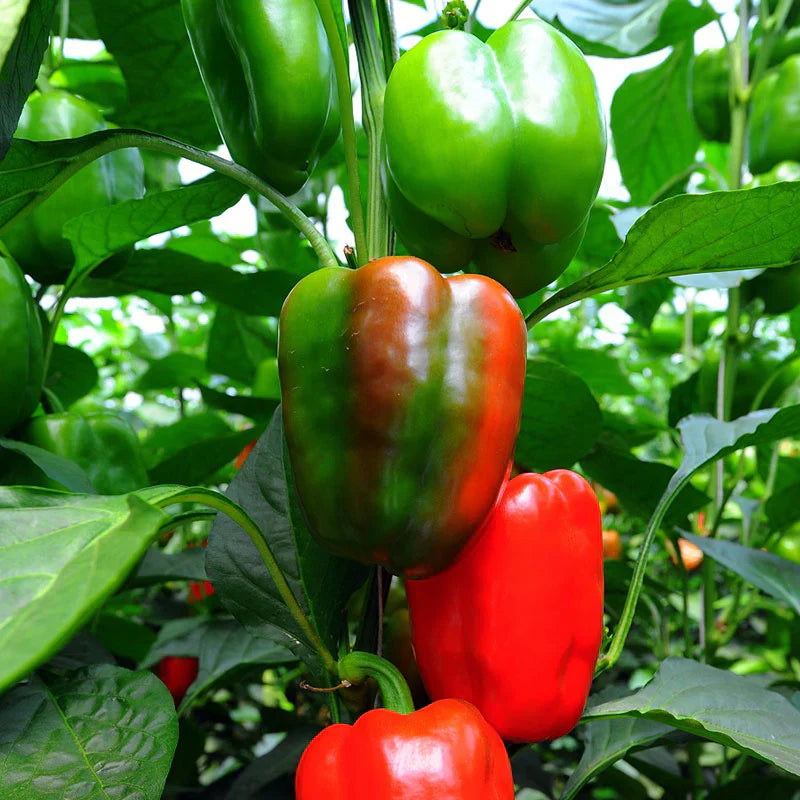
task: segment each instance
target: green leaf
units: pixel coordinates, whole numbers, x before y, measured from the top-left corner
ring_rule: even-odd
[[[800,504],[797,499],[800,495],[800,482],[794,482],[780,489],[770,496],[765,505],[765,511],[772,530],[784,530],[800,519]]]
[[[724,422],[707,415],[693,415],[684,419],[678,424],[684,448],[684,456],[680,466],[670,482],[669,491],[685,484],[693,473],[707,464],[745,447],[759,445],[794,436],[800,433],[800,404],[780,409],[767,409],[756,411],[729,422]]]
[[[689,39],[694,31],[713,21],[713,13],[709,8],[693,6],[688,0],[630,0],[624,3],[617,0],[533,0],[531,7],[541,17],[551,22],[570,36],[587,55],[621,58],[652,52]]]
[[[164,684],[148,672],[134,672],[103,663],[82,669],[49,682],[37,677],[0,698],[0,783],[7,798],[46,800],[128,798],[160,800],[178,738],[178,725],[172,700]]]
[[[229,308],[221,307],[217,311],[209,336],[207,356],[207,368],[209,372],[224,375],[252,387],[259,364],[267,358],[274,358],[277,353],[277,338],[273,328],[269,327],[262,319],[236,312]]]
[[[282,270],[264,270],[244,274],[219,263],[214,263],[170,248],[160,249],[140,249],[135,251],[122,270],[107,279],[94,278],[79,287],[76,293],[82,296],[97,296],[120,295],[145,291],[156,292],[168,295],[190,295],[197,290],[213,301],[224,304],[243,313],[259,316],[278,316],[286,297],[298,280],[298,276],[291,272]]]
[[[625,757],[629,752],[649,747],[655,742],[672,732],[672,728],[662,723],[640,718],[616,718],[605,720],[598,720],[587,724],[585,730],[585,748],[580,761],[572,772],[559,800],[571,800],[585,784],[620,759]]]
[[[140,668],[151,668],[166,656],[187,657],[198,657],[202,640],[208,622],[207,618],[199,616],[180,618],[166,622],[158,633],[156,639],[146,657],[140,663]]]
[[[582,718],[587,721],[624,716],[642,717],[671,726],[739,750],[776,765],[796,775],[800,775],[800,711],[780,694],[762,688],[749,679],[687,659],[670,658],[663,662],[656,676],[644,688],[625,698],[589,705]]]
[[[242,186],[228,178],[213,175],[186,186],[165,192],[149,193],[142,199],[135,199],[87,212],[67,222],[64,227],[64,236],[70,240],[76,259],[76,265],[70,279],[72,283],[77,276],[84,276],[112,254],[151,236],[219,214],[238,202],[244,192]]]
[[[539,358],[528,360],[523,402],[522,424],[516,446],[515,459],[527,469],[542,471],[562,467],[569,467],[591,450],[600,433],[602,422],[600,410],[588,387],[580,377],[555,362]]]
[[[0,21],[0,162],[7,153],[24,104],[33,88],[43,56],[49,41],[49,32],[55,6],[55,0],[3,0]]]
[[[529,318],[529,322],[537,322],[556,310],[584,298],[613,289],[662,277],[756,267],[785,267],[800,259],[800,227],[796,222],[800,198],[800,183],[785,182],[770,186],[737,191],[714,192],[702,195],[680,195],[657,204],[640,217],[629,231],[624,245],[607,265],[560,291],[540,306]]]
[[[231,679],[244,669],[260,666],[264,668],[297,662],[297,658],[290,650],[274,642],[255,636],[246,630],[236,620],[214,620],[204,625],[198,651],[199,667],[197,677],[188,689],[181,704],[181,710],[192,703],[200,694],[204,693],[217,683]]]
[[[231,431],[186,441],[180,448],[155,463],[149,470],[150,479],[154,483],[180,483],[189,485],[200,484],[209,481],[219,469],[232,462],[245,445],[260,435],[264,428],[265,424],[260,424],[242,431]],[[189,431],[189,424],[185,421],[197,419],[196,417],[188,417],[174,425],[157,430],[153,435],[162,441],[162,432],[173,433],[179,429],[182,435]]]
[[[625,510],[632,515],[646,519],[653,513],[674,474],[673,468],[666,464],[641,460],[630,453],[616,450],[601,442],[592,453],[580,460],[582,469],[593,479],[616,494]],[[666,515],[666,523],[670,525],[686,519],[687,515],[707,504],[710,499],[703,493],[690,485],[685,487],[675,499]]]
[[[157,548],[151,547],[147,551],[130,581],[131,586],[143,586],[174,581],[207,581],[207,575],[205,569],[205,554],[203,548],[192,548],[180,552],[168,554]]]
[[[31,461],[49,477],[71,491],[82,493],[95,493],[88,475],[83,469],[72,461],[43,449],[23,442],[0,438],[0,447],[20,454]],[[8,471],[2,481],[10,482]]]
[[[176,352],[151,362],[149,367],[136,384],[135,391],[142,392],[157,390],[171,390],[192,387],[206,376],[205,365],[203,360],[188,353]]]
[[[91,357],[82,350],[63,344],[55,344],[52,351],[47,378],[44,385],[57,396],[62,405],[66,408],[87,395],[96,387],[99,379],[99,373]]]
[[[787,603],[794,608],[795,612],[800,614],[800,567],[786,559],[777,555],[723,540],[697,536],[683,531],[682,536],[697,546],[707,555],[772,596]]]
[[[214,390],[200,384],[200,390],[204,401],[209,408],[226,411],[230,413],[242,415],[258,421],[270,421],[278,405],[278,401],[273,399],[243,395],[232,395]]]
[[[365,580],[366,568],[353,562],[333,556],[313,542],[293,498],[293,485],[286,464],[280,408],[268,429],[230,485],[227,495],[245,509],[261,530],[297,601],[328,648],[336,655],[341,630],[343,609],[352,592]],[[318,654],[284,604],[251,540],[243,530],[226,516],[218,515],[211,532],[206,559],[207,570],[224,605],[252,634],[288,647],[299,658],[305,661],[316,675],[322,676],[323,668]]]
[[[113,121],[122,126],[154,131],[208,150],[213,150],[221,141],[192,51],[184,23],[179,0],[128,0],[124,3],[111,3],[106,0],[90,0],[100,37],[121,68],[128,86],[129,104],[115,111]]]
[[[69,639],[120,585],[139,560],[168,516],[135,495],[112,497],[73,495],[53,491],[0,487],[0,587],[0,690],[13,684],[54,653]]]
[[[689,107],[689,66],[692,54],[691,48],[683,45],[675,48],[670,56],[655,68],[629,75],[615,93],[611,108],[611,128],[617,157],[624,182],[631,195],[631,201],[636,204],[646,203],[671,178],[693,163],[700,143],[700,137]]]
[[[241,771],[231,786],[227,796],[231,800],[235,798],[243,798],[270,797],[263,792],[274,781],[284,775],[290,775],[295,772],[301,756],[310,742],[322,729],[313,725],[304,725],[298,728],[290,730],[284,739],[268,753],[253,760]]]
[[[613,356],[609,350],[576,348],[559,350],[552,354],[553,358],[576,374],[580,376],[594,394],[599,395],[605,394],[623,396],[628,396],[637,393],[624,372],[619,360]]]

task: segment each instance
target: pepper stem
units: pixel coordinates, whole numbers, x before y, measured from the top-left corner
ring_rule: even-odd
[[[389,662],[378,656],[367,652],[354,651],[340,659],[338,663],[338,673],[341,679],[354,684],[359,683],[369,677],[373,677],[377,682],[381,692],[385,708],[404,714],[409,714],[415,711],[413,700],[408,685],[399,670]]]

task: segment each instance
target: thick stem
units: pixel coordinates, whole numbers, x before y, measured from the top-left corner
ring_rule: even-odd
[[[367,206],[366,261],[390,254],[391,230],[381,177],[381,167],[383,144],[383,105],[386,81],[385,53],[382,53],[372,4],[372,0],[348,0],[361,80],[364,125],[369,147]]]
[[[383,55],[385,75],[387,81],[394,64],[399,59],[399,48],[397,39],[392,0],[376,0],[376,4],[380,29],[380,37]]]
[[[191,488],[170,496],[159,504],[162,507],[179,503],[198,503],[215,509],[225,514],[245,531],[257,549],[284,603],[292,616],[304,633],[308,641],[320,657],[327,671],[333,674],[337,673],[337,665],[329,650],[322,641],[295,597],[279,566],[269,545],[256,524],[242,508],[225,496],[213,491],[196,488]]]
[[[354,651],[341,659],[338,663],[338,673],[341,679],[353,683],[360,683],[368,677],[373,677],[378,683],[382,696],[384,706],[388,709],[405,714],[413,713],[415,709],[410,691],[406,682],[399,670],[386,660],[370,653]]]
[[[358,165],[356,131],[350,82],[348,53],[342,40],[330,0],[316,0],[333,58],[336,76],[348,183],[350,194],[350,211],[359,266],[366,263],[366,252],[367,248]]]

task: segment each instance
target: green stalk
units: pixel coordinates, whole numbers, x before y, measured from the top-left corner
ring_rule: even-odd
[[[159,503],[159,507],[188,502],[202,504],[225,514],[245,531],[257,549],[285,605],[323,662],[327,671],[333,674],[337,673],[337,663],[310,622],[293,593],[276,560],[268,543],[255,523],[243,509],[227,497],[214,491],[197,488],[190,488],[171,496]]]
[[[392,0],[376,0],[381,41],[384,63],[385,77],[388,78],[394,64],[399,59],[399,50],[397,39]]]
[[[356,137],[356,131],[350,82],[348,53],[342,40],[330,0],[316,0],[326,33],[333,58],[336,76],[348,182],[350,193],[350,211],[359,266],[367,262],[365,256],[367,249],[363,208],[362,208]]]
[[[342,658],[338,663],[338,673],[341,679],[354,684],[360,683],[368,677],[373,677],[377,682],[380,689],[384,705],[387,709],[404,714],[413,713],[415,709],[409,688],[404,678],[397,668],[389,662],[379,656],[369,653],[355,651]]]
[[[381,50],[372,0],[348,0],[362,88],[363,121],[369,147],[367,206],[366,261],[390,254],[391,246],[391,230],[381,177],[383,142],[383,106],[386,83],[385,53]]]

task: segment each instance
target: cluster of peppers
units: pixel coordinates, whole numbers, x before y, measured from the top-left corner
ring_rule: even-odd
[[[527,329],[517,301],[554,280],[567,267],[582,239],[603,172],[607,136],[593,76],[580,51],[564,36],[541,20],[526,19],[500,27],[485,43],[464,31],[448,30],[428,36],[400,58],[389,77],[384,101],[385,189],[392,222],[408,255],[377,259],[358,269],[323,268],[302,279],[290,293],[281,312],[278,360],[284,426],[293,480],[307,525],[317,542],[336,554],[383,567],[406,580],[413,645],[430,705],[414,713],[411,701],[394,703],[391,685],[379,680],[386,709],[367,712],[352,725],[333,724],[309,744],[297,771],[298,799],[419,797],[512,799],[515,791],[503,740],[530,742],[556,738],[572,730],[584,708],[604,629],[601,515],[595,492],[583,478],[566,470],[510,477],[521,415],[527,351]],[[333,140],[338,123],[332,61],[314,0],[245,4],[231,0],[181,0],[189,36],[223,138],[235,159],[286,193],[299,189]]]

